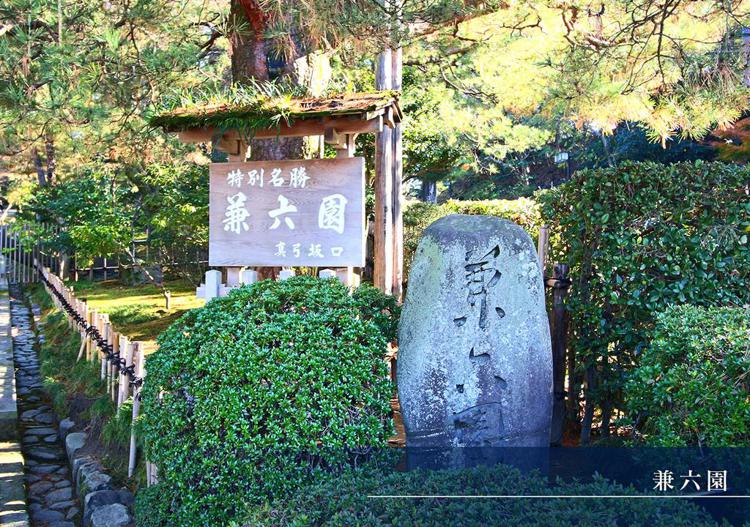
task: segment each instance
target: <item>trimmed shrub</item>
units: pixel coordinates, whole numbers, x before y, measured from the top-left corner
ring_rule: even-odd
[[[212,300],[203,308],[189,312],[159,337],[159,350],[147,359],[148,380],[143,389],[143,425],[148,458],[158,465],[160,479],[172,492],[146,493],[143,499],[169,500],[152,507],[169,512],[164,518],[142,517],[143,525],[225,525],[245,505],[272,495],[281,497],[322,470],[329,471],[383,443],[392,433],[389,402],[393,392],[384,360],[387,342],[394,339],[398,309],[395,302],[365,284],[350,295],[348,288],[336,280],[296,277],[282,282],[264,281],[232,291],[228,297]]]
[[[718,526],[706,512],[693,504],[681,500],[657,499],[431,499],[372,499],[370,495],[547,495],[638,495],[633,488],[611,483],[598,476],[590,483],[559,483],[551,487],[545,478],[535,474],[526,475],[507,465],[456,470],[395,472],[391,470],[368,466],[350,470],[334,478],[322,478],[315,484],[301,489],[294,496],[252,508],[243,527],[347,527],[356,526],[379,527],[404,526],[439,527],[458,525],[465,527],[483,527],[488,525],[549,527],[644,525],[656,525],[668,517],[672,525]]]
[[[750,197],[746,189],[750,181],[750,168],[720,163],[697,162],[666,165],[651,163],[625,163],[613,168],[578,171],[570,182],[540,196],[543,216],[555,231],[551,253],[552,260],[570,264],[573,283],[568,300],[572,333],[570,343],[578,366],[573,376],[572,393],[577,395],[586,375],[586,401],[600,407],[605,431],[614,407],[621,407],[623,384],[627,373],[637,362],[637,355],[647,343],[656,315],[672,304],[717,305],[742,305],[750,302],[750,250],[747,241],[750,224]],[[585,418],[590,424],[594,406],[588,406]]]
[[[701,308],[690,306],[670,307],[657,318],[653,339],[641,358],[639,367],[635,370],[626,386],[625,399],[631,415],[644,419],[643,438],[647,444],[659,446],[746,446],[750,444],[750,353],[750,308]]]
[[[404,276],[408,278],[408,271],[421,236],[425,228],[438,219],[451,214],[486,215],[495,216],[512,221],[525,229],[535,240],[538,236],[539,228],[542,224],[540,206],[533,200],[526,198],[521,198],[514,200],[500,200],[466,201],[449,200],[441,205],[422,202],[410,202],[404,211]]]

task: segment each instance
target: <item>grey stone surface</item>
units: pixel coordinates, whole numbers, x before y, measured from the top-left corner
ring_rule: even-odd
[[[91,516],[89,525],[92,527],[125,527],[129,525],[132,520],[128,512],[128,508],[119,503],[115,503],[101,507],[94,511]]]
[[[48,522],[61,520],[65,519],[63,513],[56,511],[44,509],[32,514],[32,520],[35,522]]]
[[[72,490],[69,486],[68,488],[59,489],[49,492],[44,496],[48,504],[59,502],[67,501],[71,500],[72,496]]]
[[[91,464],[82,466],[79,472],[79,486],[78,490],[79,494],[88,492],[111,489],[111,477],[103,472],[98,464]]]
[[[14,367],[12,341],[10,337],[10,326],[11,322],[9,301],[7,292],[0,290],[0,441],[9,441],[17,439],[17,405],[16,384],[14,372]]]
[[[412,265],[399,329],[398,388],[401,409],[409,447],[548,446],[552,403],[552,360],[549,327],[545,305],[543,280],[532,240],[520,227],[508,221],[484,216],[451,215],[436,221],[425,230]]]
[[[54,449],[43,447],[33,446],[27,450],[26,454],[37,460],[44,461],[59,461],[63,460],[63,452],[59,449]]]
[[[88,493],[84,499],[84,511],[88,513],[93,510],[100,507],[120,502],[120,497],[117,491],[111,490],[103,490]]]
[[[45,427],[28,427],[25,432],[27,435],[31,435],[44,436],[56,433],[55,428]]]
[[[2,475],[0,483],[0,524],[4,527],[27,527],[29,523],[24,488],[24,459],[22,453],[22,445],[15,439],[20,436],[17,418],[17,397],[14,370],[15,365],[12,340],[9,336],[10,322],[10,309],[7,293],[0,291],[0,464]]]
[[[28,488],[30,492],[37,494],[43,493],[53,488],[54,484],[48,481],[39,481],[32,484],[30,484]]]
[[[112,490],[105,490],[88,493],[84,498],[83,517],[83,522],[84,526],[95,525],[103,526],[108,524],[102,523],[93,523],[94,516],[98,511],[117,505],[116,510],[123,511],[127,517],[127,521],[123,525],[127,525],[133,521],[132,517],[129,513],[129,507],[131,507],[133,502],[133,496],[129,491],[123,490],[116,491]],[[101,518],[105,518],[109,516],[102,514]],[[115,523],[112,525],[121,525],[120,523]]]
[[[28,517],[25,504],[25,495],[23,481],[23,459],[20,445],[15,442],[0,442],[0,466],[3,474],[0,480],[0,524],[4,527],[26,527],[28,523]]]
[[[66,501],[56,502],[48,507],[52,510],[67,510],[76,505],[76,502],[72,500],[68,500]]]
[[[74,479],[77,494],[82,496],[95,491],[111,489],[111,477],[105,473],[101,464],[95,459],[89,456],[74,457],[72,457],[71,465],[73,469]]]
[[[60,439],[65,440],[66,437],[75,425],[75,422],[68,418],[65,418],[59,422],[58,429],[59,427],[59,433]]]
[[[12,290],[11,317],[13,328],[13,352],[18,399],[19,418],[18,422],[22,440],[21,444],[26,472],[24,478],[28,486],[26,501],[31,517],[32,527],[70,527],[79,509],[78,501],[73,497],[73,491],[69,476],[69,469],[65,466],[66,452],[59,439],[58,429],[54,426],[56,419],[50,406],[44,402],[47,398],[41,382],[40,363],[35,345],[36,335],[30,320],[30,314],[23,298],[23,292],[15,285]],[[5,516],[0,513],[0,525],[4,525]]]
[[[75,457],[71,462],[72,476],[73,482],[78,482],[80,469],[84,466],[88,464],[95,463],[95,461],[92,457],[88,456],[81,456],[79,457]]]
[[[73,459],[75,452],[80,449],[86,444],[87,434],[82,432],[68,434],[65,438],[65,443],[67,455],[69,460]]]

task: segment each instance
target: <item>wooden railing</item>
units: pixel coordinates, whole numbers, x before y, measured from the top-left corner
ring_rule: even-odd
[[[36,268],[41,277],[47,291],[58,309],[66,315],[69,327],[80,334],[81,343],[76,361],[85,360],[95,366],[92,374],[98,370],[101,380],[118,411],[125,401],[132,396],[133,400],[132,418],[133,426],[140,415],[140,403],[142,386],[146,376],[145,363],[146,346],[144,342],[134,341],[114,328],[107,314],[90,308],[86,302],[75,297],[73,290],[47,268],[41,266],[35,261]],[[137,445],[134,426],[131,429],[128,465],[128,476],[132,477],[135,471],[136,463]],[[156,482],[156,466],[146,461],[146,477],[148,486]]]

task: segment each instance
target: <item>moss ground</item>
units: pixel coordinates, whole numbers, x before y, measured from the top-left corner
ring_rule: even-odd
[[[189,309],[200,307],[204,304],[203,300],[195,296],[195,287],[187,281],[179,280],[167,282],[166,287],[172,293],[170,311],[165,310],[164,298],[160,290],[151,284],[131,285],[124,285],[117,280],[91,282],[87,281],[68,282],[68,286],[73,288],[77,298],[86,299],[90,307],[110,315],[110,319],[116,330],[134,340],[153,342],[160,333]]]

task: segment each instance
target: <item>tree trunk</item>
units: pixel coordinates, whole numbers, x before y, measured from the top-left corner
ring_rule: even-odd
[[[565,417],[565,381],[566,365],[565,360],[568,323],[565,302],[569,281],[567,275],[569,266],[562,264],[555,264],[553,270],[553,276],[556,281],[553,288],[552,325],[553,381],[553,409],[550,444],[554,446],[561,445],[563,440]]]
[[[607,397],[602,404],[602,415],[600,429],[600,437],[604,438],[608,438],[610,435],[610,428],[612,413],[612,405],[611,394],[607,394]]]
[[[437,203],[437,194],[436,183],[437,182],[425,179],[422,179],[421,197],[422,201],[429,203]]]
[[[49,185],[53,185],[56,168],[56,156],[54,142],[54,137],[52,133],[48,132],[45,138],[45,142],[47,169],[47,182]]]
[[[232,79],[235,84],[270,81],[274,78],[286,78],[294,82],[298,82],[294,69],[294,60],[299,57],[295,55],[287,59],[283,67],[272,73],[269,68],[269,57],[273,52],[272,47],[266,38],[268,16],[256,0],[231,0],[230,19],[234,21],[236,29],[230,38],[231,48]],[[251,141],[250,150],[250,160],[261,160],[299,159],[304,156],[304,138],[293,138],[283,138],[256,140]]]
[[[269,75],[267,58],[268,52],[268,43],[264,37],[264,33],[266,29],[267,17],[255,0],[231,0],[230,13],[230,19],[236,28],[230,39],[231,49],[232,81],[237,84],[247,84],[253,81],[269,81]]]
[[[581,425],[580,442],[581,447],[590,444],[592,426],[595,407],[595,403],[591,394],[595,387],[595,379],[596,373],[595,366],[590,366],[586,368],[585,385],[585,409]]]
[[[609,167],[614,167],[616,163],[614,156],[611,151],[609,143],[605,133],[601,132],[600,134],[607,163]]]
[[[63,280],[67,279],[68,273],[68,266],[69,260],[67,254],[61,253],[58,259],[58,276]]]
[[[39,185],[43,187],[47,185],[47,180],[45,171],[43,167],[41,158],[40,158],[38,150],[36,147],[32,147],[31,152],[31,156],[37,173],[38,181]]]
[[[320,80],[317,70],[325,70],[330,74],[330,69],[326,70],[327,57],[323,62],[312,60],[308,65],[315,70],[309,75],[300,75],[295,64],[300,55],[293,38],[284,60],[278,58],[266,36],[269,25],[269,14],[264,11],[259,0],[231,0],[230,9],[230,18],[235,28],[230,38],[231,48],[232,79],[234,84],[250,84],[254,82],[265,82],[277,79],[283,79],[295,83],[309,82],[319,92],[323,92],[327,79]],[[273,139],[260,139],[250,141],[250,150],[246,155],[252,160],[303,159],[305,152],[305,143],[302,137],[281,137]],[[281,268],[257,268],[260,279],[275,278]],[[269,66],[272,61],[275,67]]]
[[[575,345],[567,345],[566,365],[566,369],[568,377],[568,390],[566,406],[566,420],[569,422],[577,422],[579,417],[579,387],[581,383],[578,380],[579,375],[576,371],[576,362]]]

